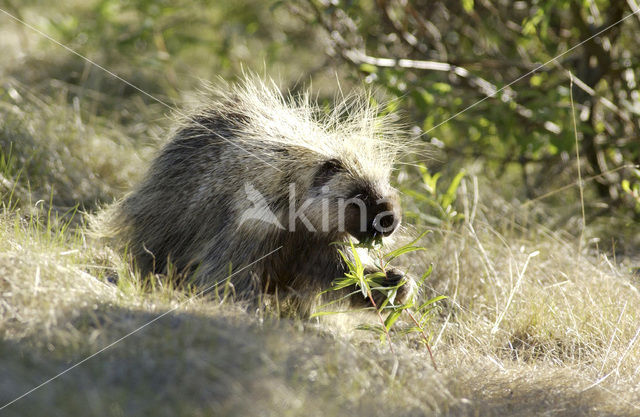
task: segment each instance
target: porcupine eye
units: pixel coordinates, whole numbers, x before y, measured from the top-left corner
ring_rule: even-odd
[[[321,186],[330,180],[337,173],[345,171],[345,169],[341,162],[336,159],[331,159],[324,162],[318,170],[314,178],[313,185],[315,187]]]

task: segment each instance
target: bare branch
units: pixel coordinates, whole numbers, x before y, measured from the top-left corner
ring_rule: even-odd
[[[464,68],[443,62],[388,58],[380,58],[369,56],[358,50],[345,51],[345,56],[352,62],[357,65],[366,64],[382,67],[426,70],[446,72],[450,72],[468,80],[470,84],[476,87],[484,94],[488,97],[494,97],[498,90],[495,85],[484,79],[471,73]],[[503,90],[502,100],[506,102],[511,102],[515,103],[515,110],[518,115],[527,119],[531,119],[534,113],[533,111],[515,101],[516,92],[509,88]],[[559,126],[555,123],[550,121],[546,121],[541,125],[547,131],[554,134],[559,134],[561,130]]]

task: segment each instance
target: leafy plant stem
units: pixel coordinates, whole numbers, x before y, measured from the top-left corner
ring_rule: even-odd
[[[367,294],[371,303],[376,311],[382,327],[385,333],[390,349],[394,356],[396,356],[396,353],[392,342],[383,318],[380,311],[377,306],[373,298],[372,294],[373,293],[369,290]]]
[[[437,366],[431,349],[426,335],[424,332],[423,328],[419,323],[411,312],[410,310],[405,310],[414,323],[420,331],[431,360],[433,366],[436,371],[440,371],[439,370]]]

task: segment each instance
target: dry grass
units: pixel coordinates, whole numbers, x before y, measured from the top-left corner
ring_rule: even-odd
[[[0,143],[3,155],[11,161],[0,173],[0,190],[5,194],[13,192],[12,199],[26,202],[30,199],[32,204],[39,200],[52,201],[57,208],[70,208],[76,205],[83,207],[92,207],[99,201],[107,200],[129,188],[139,173],[140,153],[145,154],[145,147],[134,145],[127,135],[127,131],[103,118],[91,117],[84,121],[77,99],[68,104],[69,91],[61,87],[56,98],[44,97],[12,78],[0,78],[0,117],[2,121],[0,132]]]
[[[172,312],[1,411],[7,415],[36,415],[45,412],[54,415],[371,415],[637,415],[639,375],[638,318],[639,294],[634,281],[603,255],[576,252],[578,247],[555,233],[529,229],[508,236],[491,227],[480,209],[476,221],[429,238],[429,252],[412,258],[413,264],[435,262],[431,291],[451,296],[431,328],[434,351],[441,372],[435,372],[416,335],[392,334],[400,363],[394,376],[394,355],[371,333],[353,330],[360,321],[376,322],[374,317],[347,315],[320,322],[281,318],[267,311],[248,312],[236,304],[198,297],[160,285],[145,292],[114,253],[90,240],[82,230],[59,233],[44,220],[22,219],[14,211],[5,211],[0,222],[1,359],[0,400],[4,404],[174,307]],[[116,269],[122,278],[116,287],[105,280]]]
[[[637,415],[640,361],[637,278],[593,247],[579,248],[578,242],[563,231],[550,231],[528,219],[545,210],[540,207],[512,207],[489,192],[490,187],[481,187],[480,202],[474,207],[476,196],[461,195],[469,222],[428,235],[423,242],[429,251],[416,253],[407,261],[418,271],[431,262],[436,265],[424,298],[442,294],[450,296],[429,329],[440,372],[434,371],[417,335],[392,334],[399,363],[373,333],[354,330],[360,322],[376,323],[375,316],[344,315],[318,322],[279,317],[269,310],[247,311],[237,304],[192,296],[192,292],[173,289],[159,281],[153,290],[145,290],[115,254],[90,238],[79,221],[66,228],[67,219],[25,197],[18,206],[9,201],[10,189],[3,190],[4,209],[0,219],[0,369],[0,401],[3,405],[170,310],[165,316],[2,410],[3,415],[169,415],[471,415]],[[50,192],[51,184],[63,201],[91,191],[92,177],[104,178],[106,196],[117,195],[120,186],[135,177],[140,167],[132,150],[95,127],[59,133],[73,121],[62,105],[21,106],[4,103],[9,115],[18,115],[21,128],[16,130],[10,116],[2,126],[4,138],[26,137],[49,148],[31,171],[27,162],[20,165],[29,176],[7,169],[2,173],[13,189],[28,193],[27,183],[44,184],[31,192]],[[43,135],[24,136],[27,131],[58,124],[59,129],[42,129]],[[17,147],[15,155],[29,155],[29,147]],[[121,276],[117,286],[107,281],[115,272]],[[89,135],[92,146],[80,145],[82,135]],[[61,171],[48,169],[55,162]]]

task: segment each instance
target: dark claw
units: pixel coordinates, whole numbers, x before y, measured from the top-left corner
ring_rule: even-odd
[[[405,274],[401,271],[395,268],[391,268],[386,271],[386,278],[383,282],[383,285],[388,286],[394,286],[401,282],[404,278]]]
[[[397,268],[390,268],[385,271],[387,276],[378,283],[386,287],[394,287],[404,280],[406,280],[405,284],[398,288],[395,301],[395,304],[402,304],[406,302],[414,287],[413,281],[411,277],[405,277],[406,274]],[[376,306],[382,305],[386,299],[386,294],[380,291],[373,291],[372,295]],[[375,273],[380,270],[376,268],[370,267],[365,269],[365,274]],[[366,299],[364,300],[360,299],[354,299],[360,305],[363,301],[367,306],[371,306],[370,300]],[[359,293],[358,297],[362,297]]]

